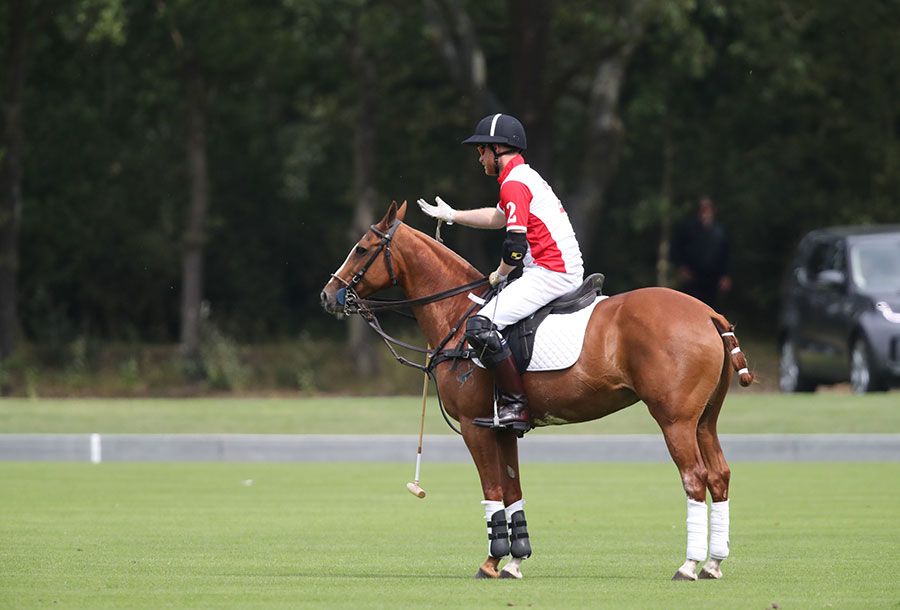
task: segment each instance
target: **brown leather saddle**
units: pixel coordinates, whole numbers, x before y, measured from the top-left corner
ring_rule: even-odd
[[[501,333],[506,339],[514,357],[517,368],[520,374],[526,371],[532,357],[535,338],[538,327],[550,314],[571,314],[591,305],[602,292],[602,288],[605,277],[602,273],[595,273],[586,277],[583,283],[575,290],[552,301],[529,316],[504,329]]]

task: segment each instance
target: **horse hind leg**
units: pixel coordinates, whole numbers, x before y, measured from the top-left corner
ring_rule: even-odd
[[[663,432],[670,454],[679,470],[687,497],[687,533],[686,560],[673,576],[673,580],[697,580],[696,570],[699,563],[707,558],[707,540],[708,528],[706,498],[707,470],[697,443],[696,432],[697,427],[696,420],[682,420],[663,425]]]
[[[730,548],[729,539],[730,518],[729,513],[729,489],[731,473],[720,444],[717,433],[717,418],[729,386],[731,371],[726,360],[721,380],[698,423],[697,434],[697,441],[707,469],[707,486],[711,495],[711,504],[709,518],[709,558],[698,576],[702,579],[717,579],[722,577],[721,564],[728,556]]]

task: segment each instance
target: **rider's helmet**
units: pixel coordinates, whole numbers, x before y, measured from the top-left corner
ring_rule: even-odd
[[[511,115],[503,114],[495,114],[484,117],[476,126],[474,135],[464,140],[462,144],[477,145],[504,144],[520,150],[525,150],[527,146],[525,130],[520,121]]]

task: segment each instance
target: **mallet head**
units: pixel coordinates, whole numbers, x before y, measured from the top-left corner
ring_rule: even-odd
[[[421,488],[418,482],[411,482],[406,485],[409,492],[420,499],[426,496],[425,490]]]

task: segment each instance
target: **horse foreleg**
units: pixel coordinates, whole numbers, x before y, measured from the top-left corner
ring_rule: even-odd
[[[671,455],[679,470],[687,497],[687,538],[686,561],[675,573],[672,580],[697,580],[696,569],[698,564],[707,558],[707,547],[708,524],[706,498],[707,470],[698,446],[696,435],[697,426],[695,421],[676,421],[663,427],[663,433]]]
[[[524,510],[525,501],[522,497],[518,458],[517,441],[516,434],[507,430],[497,432],[500,455],[501,477],[503,484],[503,490],[506,516],[510,531],[510,551],[512,558],[504,567],[500,574],[500,578],[510,578],[521,579],[523,575],[520,568],[522,562],[531,556],[532,552]]]
[[[488,538],[488,556],[475,575],[476,578],[500,578],[499,561],[510,552],[510,542],[504,502],[504,487],[497,433],[492,429],[475,426],[468,420],[462,419],[461,429],[465,443],[471,454],[479,475],[483,491],[484,500],[483,504]]]

